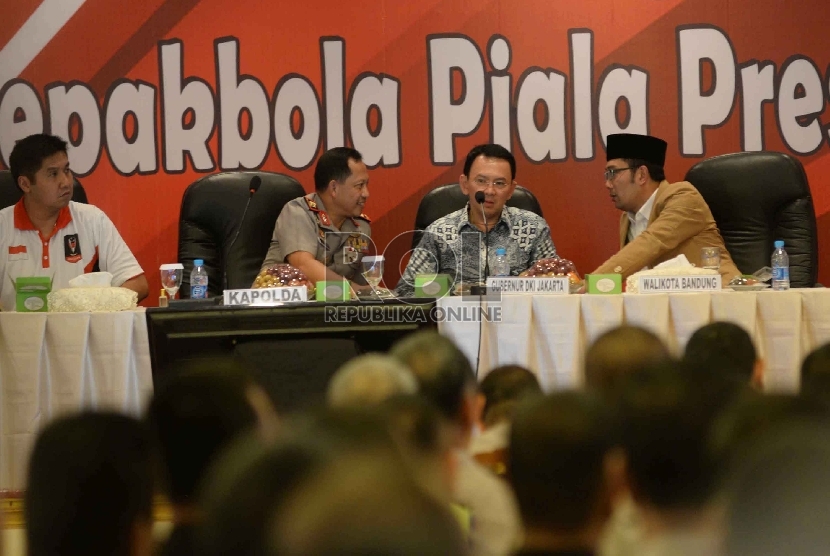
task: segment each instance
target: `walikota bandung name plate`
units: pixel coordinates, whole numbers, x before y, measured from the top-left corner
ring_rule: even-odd
[[[681,276],[641,276],[638,281],[639,293],[659,293],[682,292],[718,291],[722,289],[722,277],[719,275],[685,275]]]

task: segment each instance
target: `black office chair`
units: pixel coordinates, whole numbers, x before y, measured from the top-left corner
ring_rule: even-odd
[[[190,297],[189,275],[195,259],[203,259],[208,276],[208,296],[220,295],[223,291],[225,272],[229,289],[249,288],[256,277],[269,247],[277,217],[286,203],[305,194],[303,187],[295,179],[282,174],[258,171],[243,172],[225,172],[204,177],[188,186],[182,198],[179,227],[178,259],[185,267],[183,283],[180,291],[183,298]],[[253,196],[241,230],[240,220],[250,195],[249,190],[251,180],[257,174],[262,180],[259,190]],[[231,252],[228,251],[238,228],[240,232]]]
[[[13,178],[10,170],[0,170],[0,209],[14,205],[19,201],[23,194]],[[75,178],[72,201],[88,204],[88,200],[84,189],[78,180]]]
[[[689,170],[685,178],[696,187],[708,204],[733,260],[743,273],[752,273],[764,266],[769,266],[775,240],[782,239],[789,256],[790,268],[790,282],[792,287],[815,287],[818,274],[818,246],[816,217],[807,178],[802,165],[797,159],[786,154],[774,152],[742,152],[714,157],[698,163]]]
[[[464,207],[469,198],[462,192],[459,184],[455,183],[437,187],[426,194],[421,201],[416,215],[413,242],[412,247],[415,248],[420,241],[424,229],[438,219]],[[527,189],[519,185],[505,205],[530,211],[543,217],[541,207],[535,195]]]

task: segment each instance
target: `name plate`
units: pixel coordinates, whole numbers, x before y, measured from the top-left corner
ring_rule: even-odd
[[[260,306],[272,306],[307,301],[307,286],[295,286],[291,287],[268,288],[254,289],[246,289],[224,290],[224,305],[229,306],[251,305]]]
[[[570,294],[569,277],[491,277],[487,279],[488,293],[517,294],[555,295]]]
[[[722,289],[722,279],[721,275],[684,275],[682,276],[643,276],[639,277],[638,282],[639,293],[693,292],[700,291],[718,291]]]

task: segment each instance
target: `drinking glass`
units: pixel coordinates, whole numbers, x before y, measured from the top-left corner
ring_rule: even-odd
[[[378,296],[377,288],[383,277],[384,263],[384,256],[364,256],[361,261],[362,267],[362,273],[368,283],[372,288],[373,292]]]
[[[705,247],[701,249],[701,266],[705,269],[709,269],[719,271],[720,265],[720,249],[717,247]]]
[[[173,263],[169,264],[164,264],[160,266],[161,278],[161,284],[167,292],[170,299],[174,299],[176,294],[181,286],[183,278],[184,268],[182,264],[178,263]]]

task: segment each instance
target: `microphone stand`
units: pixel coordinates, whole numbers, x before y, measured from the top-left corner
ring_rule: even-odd
[[[246,215],[252,199],[254,195],[261,185],[262,181],[261,177],[258,175],[254,175],[251,179],[249,185],[249,195],[238,226],[235,234],[227,250],[227,254],[225,258],[225,262],[223,270],[223,291],[228,289],[228,268],[227,261],[238,238],[245,220]]]
[[[487,290],[486,281],[489,274],[489,228],[483,204],[485,199],[484,191],[478,191],[475,195],[476,202],[480,205],[485,229],[485,263],[483,279],[483,286],[471,287],[471,292],[475,295],[487,295]]]

